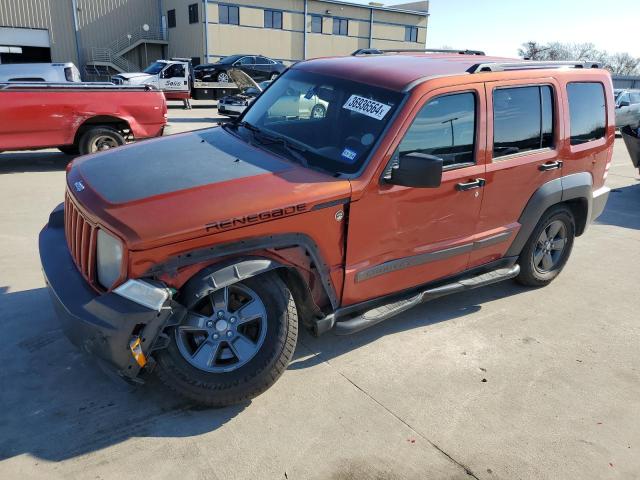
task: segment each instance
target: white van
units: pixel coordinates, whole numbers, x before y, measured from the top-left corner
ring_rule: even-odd
[[[81,82],[80,72],[76,66],[70,62],[65,63],[34,63],[12,64],[0,64],[0,82],[16,81],[21,82],[52,82],[56,83],[77,82]]]

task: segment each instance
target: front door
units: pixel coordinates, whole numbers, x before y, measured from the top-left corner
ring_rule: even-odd
[[[169,92],[180,92],[189,91],[188,64],[184,63],[173,63],[164,69],[160,74],[159,86],[162,91]]]
[[[483,204],[478,225],[478,235],[486,239],[471,253],[470,266],[478,266],[498,259],[504,256],[520,228],[519,219],[529,200],[539,187],[561,176],[563,163],[559,155],[562,145],[561,124],[558,119],[562,118],[562,106],[559,93],[561,87],[553,78],[538,80],[533,84],[525,80],[487,83],[488,158],[486,169],[486,180]]]
[[[464,271],[467,267],[483,196],[485,140],[485,94],[483,84],[437,90],[426,94],[408,116],[408,120],[391,150],[390,165],[402,154],[417,152],[439,156],[444,160],[444,171],[441,185],[436,188],[412,188],[394,185],[374,179],[361,198],[350,205],[345,283],[343,295],[343,306],[407,289]]]

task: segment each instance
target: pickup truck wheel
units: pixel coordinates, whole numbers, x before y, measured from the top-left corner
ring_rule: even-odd
[[[95,153],[124,145],[125,141],[124,137],[116,130],[108,127],[96,127],[88,130],[80,137],[79,148],[80,153],[84,155],[86,154]]]
[[[214,291],[206,277],[206,271],[186,284],[184,291],[189,293],[189,298],[181,298],[182,303],[188,308],[188,313],[183,322],[167,331],[171,340],[168,346],[156,354],[159,378],[171,389],[189,399],[208,406],[219,407],[245,402],[264,392],[281,376],[292,358],[297,339],[297,313],[294,300],[289,290],[277,274],[270,272]]]
[[[326,115],[326,108],[321,104],[315,104],[311,111],[311,118],[314,119],[321,119],[325,117]]]
[[[77,155],[80,153],[77,145],[68,145],[66,146],[62,146],[58,147],[58,150],[65,154],[70,155]]]
[[[545,286],[558,276],[568,260],[573,246],[575,235],[575,222],[572,212],[564,206],[556,206],[546,213],[537,225],[519,257],[520,272],[516,279],[521,284],[534,287]]]

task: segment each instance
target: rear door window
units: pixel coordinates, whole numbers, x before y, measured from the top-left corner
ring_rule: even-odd
[[[493,146],[493,158],[553,147],[553,126],[554,122],[553,107],[553,91],[549,85],[495,89],[493,96],[494,133]]]
[[[431,100],[421,109],[399,146],[398,154],[402,155],[415,152],[437,156],[442,158],[444,167],[453,167],[475,163],[474,153],[476,122],[476,97],[474,93],[466,92],[438,97]]]
[[[576,82],[567,84],[567,90],[569,103],[570,119],[571,145],[577,145],[600,139],[604,137],[606,132],[606,106],[604,88],[601,83],[593,82]]]

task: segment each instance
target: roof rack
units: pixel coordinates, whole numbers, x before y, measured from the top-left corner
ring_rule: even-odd
[[[599,62],[585,61],[525,61],[518,62],[493,62],[479,63],[469,68],[467,72],[472,74],[486,72],[499,72],[515,70],[543,69],[566,68],[600,68]]]
[[[444,53],[466,55],[472,55],[485,56],[485,52],[477,50],[470,50],[464,49],[465,50],[444,49],[385,49],[365,48],[354,51],[351,55],[353,56],[368,55],[382,55],[388,53],[403,53],[407,52],[420,53]]]
[[[71,82],[61,83],[39,82],[0,82],[0,90],[6,90],[14,88],[19,89],[33,88],[46,89],[92,89],[115,90],[144,90],[149,91],[158,90],[158,88],[153,85],[118,85],[107,82]]]

